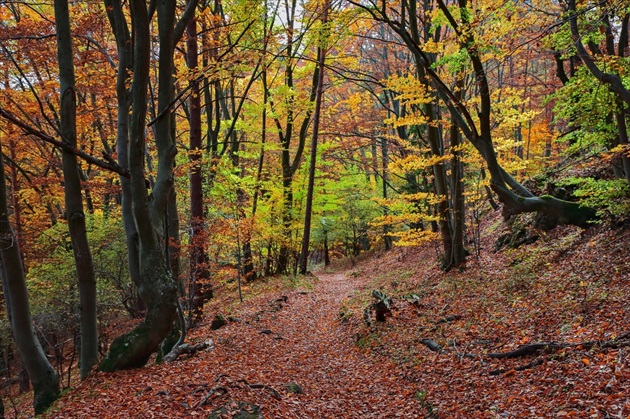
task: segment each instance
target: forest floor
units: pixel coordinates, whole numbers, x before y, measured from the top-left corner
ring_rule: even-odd
[[[320,272],[316,277],[305,278],[291,290],[273,291],[248,300],[226,316],[230,319],[227,326],[214,331],[208,329],[208,324],[191,332],[191,340],[198,341],[212,339],[214,347],[188,358],[184,356],[173,363],[150,366],[144,369],[108,374],[98,373],[65,397],[48,417],[126,418],[135,417],[207,417],[212,410],[232,401],[247,401],[257,403],[266,418],[346,418],[421,417],[423,409],[415,396],[420,387],[405,379],[393,363],[380,361],[362,353],[357,346],[352,331],[338,320],[343,301],[365,286],[364,281],[355,277],[348,278],[343,272],[333,273]]]
[[[239,303],[234,289],[225,288],[207,307],[207,317],[187,338],[193,343],[212,340],[211,348],[172,362],[109,374],[97,373],[67,393],[52,409],[47,418],[94,418],[207,417],[214,409],[238,410],[238,401],[257,404],[265,418],[393,418],[397,417],[482,418],[568,417],[630,418],[630,225],[600,225],[587,230],[563,226],[541,236],[535,244],[494,252],[494,242],[506,229],[497,213],[485,219],[478,253],[471,256],[464,269],[443,273],[437,265],[437,248],[432,245],[369,253],[353,262],[341,261],[310,276],[259,280],[243,288],[245,302]],[[392,311],[383,324],[365,317],[365,308],[374,302],[371,292],[376,288],[393,298]],[[510,352],[526,344],[553,343],[525,356],[497,359],[489,354]],[[229,322],[218,330],[209,329],[213,316],[220,312]],[[440,345],[441,351],[433,351],[420,340]]]

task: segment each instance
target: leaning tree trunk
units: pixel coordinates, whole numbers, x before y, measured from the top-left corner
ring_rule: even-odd
[[[457,99],[455,92],[446,85],[433,66],[434,62],[416,41],[418,32],[424,28],[400,22],[390,17],[391,6],[384,2],[382,9],[369,8],[354,0],[349,0],[351,4],[369,11],[375,20],[386,23],[393,31],[397,33],[413,55],[417,66],[423,68],[439,96],[443,100],[461,131],[485,160],[491,177],[491,185],[504,205],[504,214],[508,216],[524,212],[539,212],[556,217],[559,223],[572,224],[586,228],[597,219],[596,211],[573,202],[564,201],[550,196],[537,197],[519,183],[499,165],[492,142],[491,123],[491,94],[484,65],[479,55],[474,31],[469,30],[472,16],[468,8],[468,0],[461,0],[454,6],[448,5],[442,0],[437,0],[435,3],[460,41],[460,45],[467,53],[472,65],[476,82],[476,93],[478,101],[475,109],[468,108],[466,104]],[[609,88],[619,94],[626,103],[630,103],[630,91],[624,89],[618,78],[606,74],[605,82],[610,82]],[[420,3],[426,14],[434,3],[410,1],[402,4],[409,16],[416,16],[416,8]],[[572,29],[577,30],[575,19],[571,18]],[[453,7],[458,7],[460,13],[452,14]],[[569,4],[575,10],[575,0],[569,0]],[[581,43],[577,42],[579,56]],[[587,62],[589,57],[585,55],[587,67],[591,63]],[[455,16],[459,16],[460,22],[456,21]]]
[[[3,159],[0,157],[0,258],[2,262],[3,276],[3,285],[5,297],[10,306],[10,316],[13,335],[21,358],[33,385],[34,393],[34,407],[36,415],[42,413],[60,396],[59,378],[55,370],[48,360],[39,342],[34,333],[28,295],[18,241],[12,229],[8,215],[7,194]],[[2,155],[0,143],[0,156]]]
[[[430,67],[425,53],[416,46],[407,43],[416,57],[418,65],[424,66],[428,74],[434,82],[439,93],[446,102],[451,114],[464,134],[486,162],[491,179],[491,186],[504,206],[503,212],[505,217],[527,212],[539,212],[555,218],[558,224],[570,224],[585,228],[598,218],[595,210],[576,203],[563,200],[550,196],[536,197],[502,168],[498,162],[492,141],[491,126],[491,96],[485,68],[475,45],[474,33],[470,31],[464,32],[443,0],[437,0],[438,6],[461,41],[461,45],[466,51],[470,59],[477,82],[477,93],[479,97],[478,128],[470,112]],[[461,13],[461,27],[469,26],[470,13]],[[458,7],[463,11],[467,6],[467,0],[461,0]],[[405,37],[404,33],[397,32]]]
[[[80,173],[76,155],[62,150],[65,202],[68,225],[77,273],[79,294],[79,307],[81,339],[80,356],[80,370],[82,379],[87,378],[93,368],[98,362],[98,334],[96,304],[96,283],[94,266],[87,235],[83,205]],[[71,147],[76,148],[77,144],[76,131],[76,97],[73,55],[68,4],[67,0],[55,0],[54,5],[57,36],[60,89],[60,129],[63,141]]]

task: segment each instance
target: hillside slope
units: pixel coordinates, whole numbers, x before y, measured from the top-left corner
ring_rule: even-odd
[[[480,255],[470,257],[465,269],[445,274],[437,268],[435,247],[429,246],[412,249],[401,249],[355,267],[349,275],[370,278],[370,288],[378,288],[395,299],[392,317],[371,331],[365,326],[359,326],[365,350],[387,359],[393,359],[421,388],[426,413],[435,412],[438,417],[628,417],[630,411],[630,355],[625,347],[630,341],[630,229],[627,223],[614,228],[604,225],[585,230],[573,227],[560,227],[540,236],[536,243],[494,252],[495,241],[508,230],[497,213],[483,221]],[[503,359],[491,358],[488,353],[506,354],[522,345],[555,342],[555,344],[529,355]],[[443,352],[435,352],[419,342],[425,338],[443,347]],[[417,303],[413,304],[400,298],[412,294],[419,296]]]

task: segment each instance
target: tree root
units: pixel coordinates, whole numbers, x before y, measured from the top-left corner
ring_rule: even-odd
[[[228,393],[228,389],[226,387],[222,386],[217,386],[213,388],[212,388],[201,401],[194,406],[194,408],[196,408],[202,406],[215,394],[220,392],[224,394]]]
[[[488,357],[496,359],[511,358],[516,358],[536,354],[541,351],[548,353],[555,352],[562,349],[571,348],[581,348],[587,350],[595,347],[616,349],[621,347],[630,346],[630,332],[628,332],[615,339],[604,341],[590,341],[579,343],[558,343],[554,342],[542,343],[535,343],[521,346],[513,351],[502,353],[495,353],[487,354]]]
[[[524,357],[537,354],[541,352],[549,354],[563,349],[572,348],[587,350],[597,347],[601,349],[608,348],[615,349],[630,346],[630,332],[626,332],[615,339],[604,341],[589,341],[580,343],[554,342],[544,342],[522,345],[512,351],[500,353],[479,354],[465,353],[457,353],[454,355],[464,358],[481,358],[485,357],[495,359],[510,359]],[[544,363],[547,358],[540,358],[532,362],[512,369],[498,369],[490,371],[489,375],[497,375],[511,373],[535,367]],[[433,352],[442,353],[447,353],[437,342],[430,339],[421,339],[420,343],[426,346]],[[605,388],[608,389],[613,387],[615,376]]]
[[[205,404],[212,397],[216,394],[220,393],[225,394],[229,392],[228,386],[233,386],[235,382],[229,379],[228,384],[224,385],[218,385],[209,390],[202,400],[200,400],[197,404],[192,407],[196,408]],[[279,400],[283,399],[282,398],[281,394],[276,390],[270,386],[265,384],[259,384],[257,383],[251,384],[245,379],[238,379],[235,383],[242,383],[252,389],[264,389],[269,391],[275,399]],[[229,376],[225,374],[219,374],[215,381],[216,384],[223,378],[229,378]]]
[[[498,369],[490,371],[489,375],[493,376],[503,374],[509,375],[517,371],[521,371],[541,365],[548,359],[545,358],[540,358],[536,360],[527,364],[522,365],[515,368],[509,369]]]
[[[254,389],[265,389],[269,391],[270,391],[274,398],[278,399],[276,400],[281,400],[282,398],[279,392],[270,386],[265,384],[250,384],[247,380],[243,379],[239,379],[238,382],[241,382],[248,386],[249,388]]]
[[[537,343],[519,346],[517,349],[509,352],[501,353],[491,353],[486,355],[487,357],[497,359],[508,359],[528,356],[531,355],[536,354],[540,351],[549,352],[554,352],[558,350],[566,348],[571,346],[571,344],[563,344],[553,343]]]

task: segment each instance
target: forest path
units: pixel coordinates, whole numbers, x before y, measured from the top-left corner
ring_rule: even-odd
[[[286,301],[280,296],[269,303],[270,308],[261,313],[255,312],[253,321],[239,323],[237,333],[244,339],[232,348],[233,356],[239,359],[241,369],[250,373],[249,383],[260,382],[282,392],[282,400],[262,404],[265,417],[310,418],[353,418],[424,417],[420,404],[414,397],[416,390],[397,373],[393,364],[379,364],[371,357],[360,352],[356,345],[353,328],[340,322],[339,317],[343,301],[366,286],[365,279],[348,275],[343,272],[332,273],[316,272],[317,280],[313,291],[297,290],[286,295]],[[288,383],[297,383],[303,388],[303,394],[292,394],[285,391]],[[232,337],[235,330],[224,329]],[[266,336],[260,331],[271,331]]]
[[[98,373],[67,395],[51,413],[49,417],[147,418],[152,417],[207,417],[210,412],[222,406],[235,406],[234,401],[245,401],[260,406],[264,418],[411,418],[424,417],[424,410],[414,396],[420,389],[413,383],[405,379],[389,361],[379,362],[377,358],[363,353],[356,346],[356,324],[341,323],[339,315],[344,300],[368,285],[366,279],[342,273],[318,272],[314,285],[281,292],[269,291],[235,306],[229,314],[232,321],[216,331],[209,330],[209,322],[190,332],[190,342],[212,339],[215,347],[188,358],[184,356],[172,363],[155,365],[140,369],[109,374]],[[303,391],[300,395],[288,390],[290,383],[297,383]],[[351,321],[360,322],[361,312],[354,315]],[[214,313],[207,310],[209,321]]]

